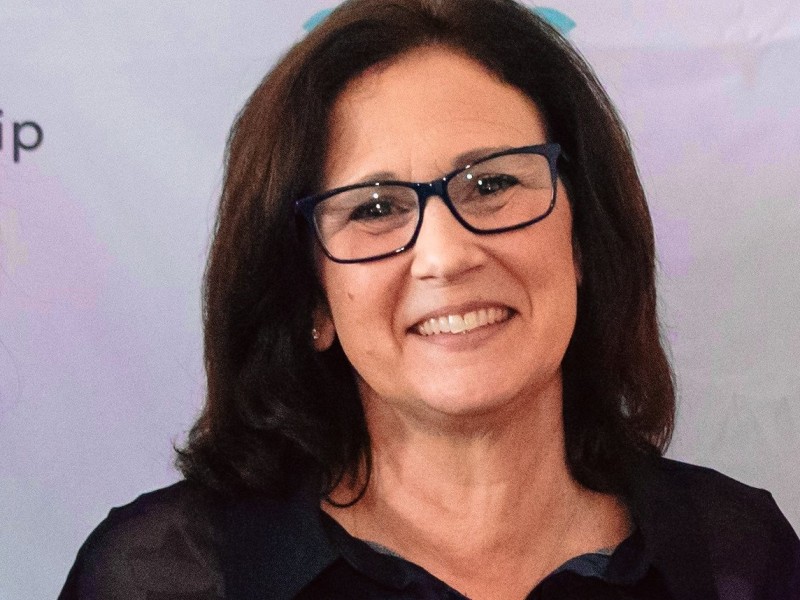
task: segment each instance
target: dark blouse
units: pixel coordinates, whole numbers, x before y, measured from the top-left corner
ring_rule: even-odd
[[[303,491],[284,501],[260,496],[229,501],[186,481],[145,495],[124,507],[114,509],[83,544],[59,599],[183,600],[295,598],[310,599],[464,599],[462,595],[415,564],[378,551],[350,535],[319,508],[319,497]],[[632,473],[625,499],[635,524],[635,532],[607,557],[594,553],[570,560],[539,583],[527,598],[544,600],[639,599],[800,600],[800,541],[768,492],[749,487],[711,470],[661,458],[643,460]]]

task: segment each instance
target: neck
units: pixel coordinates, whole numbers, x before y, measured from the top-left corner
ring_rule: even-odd
[[[422,420],[407,416],[381,400],[365,396],[365,413],[372,443],[373,469],[364,499],[346,509],[323,507],[353,535],[386,546],[462,591],[468,591],[473,598],[502,581],[489,596],[498,597],[497,590],[508,587],[509,573],[530,572],[528,580],[519,583],[522,598],[537,581],[570,557],[608,545],[607,536],[576,534],[577,514],[594,510],[609,498],[587,490],[571,479],[564,456],[561,385],[560,379],[533,401],[487,415]],[[342,485],[331,495],[335,501],[347,501],[358,487]],[[481,583],[475,580],[475,573],[480,573]]]

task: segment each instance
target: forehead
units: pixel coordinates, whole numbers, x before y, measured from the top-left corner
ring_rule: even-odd
[[[373,67],[349,83],[334,104],[329,125],[329,145],[325,171],[327,185],[347,184],[360,175],[359,170],[389,170],[408,178],[420,165],[430,164],[434,177],[439,171],[452,169],[451,159],[476,148],[530,145],[546,141],[545,128],[539,112],[533,101],[516,88],[505,83],[478,62],[451,49],[435,46],[415,49],[386,64]]]

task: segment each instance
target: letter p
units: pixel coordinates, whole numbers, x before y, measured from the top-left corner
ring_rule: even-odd
[[[20,150],[30,151],[35,150],[43,142],[43,130],[36,122],[30,121],[20,123],[14,122],[13,127],[13,159],[15,163],[20,162]],[[35,132],[34,136],[24,135],[27,140],[23,139],[23,132],[29,128]]]

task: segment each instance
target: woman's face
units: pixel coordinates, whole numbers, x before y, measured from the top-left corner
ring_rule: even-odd
[[[387,259],[359,264],[336,264],[319,253],[319,272],[328,303],[316,317],[324,332],[334,330],[358,377],[363,402],[385,402],[395,409],[422,418],[456,418],[487,413],[518,403],[534,403],[544,393],[560,392],[560,364],[573,331],[576,314],[577,271],[571,241],[571,215],[567,198],[560,185],[554,211],[546,219],[523,229],[495,235],[475,235],[461,226],[438,197],[429,199],[418,239],[412,249]],[[479,64],[442,47],[416,50],[387,65],[371,70],[349,84],[335,105],[331,125],[331,141],[324,172],[325,189],[377,178],[427,182],[460,166],[458,157],[468,153],[489,154],[493,149],[545,143],[545,127],[537,107],[522,92],[501,82]],[[431,319],[475,313],[480,320],[482,310],[499,321],[462,333],[422,334],[420,327]]]

